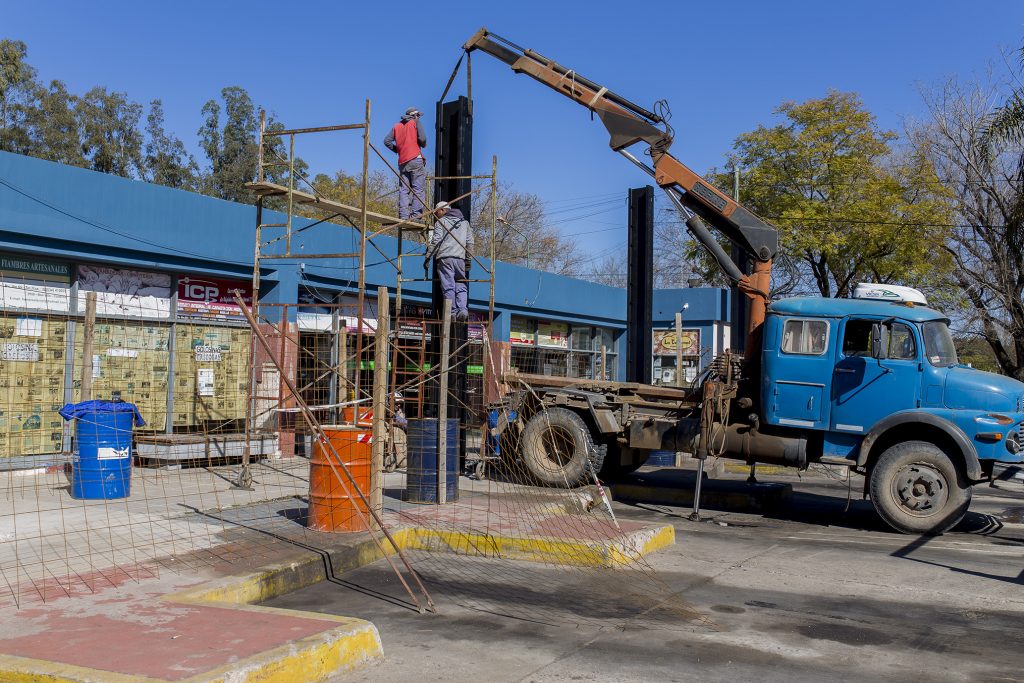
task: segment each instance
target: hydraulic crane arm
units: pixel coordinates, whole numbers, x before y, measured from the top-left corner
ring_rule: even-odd
[[[667,121],[667,115],[650,111],[567,68],[531,50],[523,48],[482,28],[462,46],[467,52],[481,50],[507,64],[516,72],[525,74],[591,110],[603,123],[610,135],[610,146],[652,176],[682,214],[691,233],[710,253],[727,276],[751,299],[750,330],[755,331],[764,320],[770,282],[771,261],[778,249],[778,231],[729,197],[669,153],[673,140],[673,132]],[[754,265],[752,275],[742,274],[707,229],[702,218],[752,257]],[[641,142],[647,145],[653,168],[636,158],[626,148]]]

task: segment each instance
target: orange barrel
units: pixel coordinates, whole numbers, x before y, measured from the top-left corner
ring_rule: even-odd
[[[355,416],[355,412],[358,408],[358,426],[363,427],[372,427],[373,412],[371,407],[358,406],[346,406],[342,408],[342,422],[347,425],[352,425]]]
[[[367,507],[360,498],[329,447],[317,440],[314,445],[310,466],[310,490],[308,518],[308,527],[315,530],[329,532],[353,532],[366,531]],[[369,499],[371,482],[371,430],[344,426],[323,426],[324,433],[340,459],[354,479],[360,491]]]

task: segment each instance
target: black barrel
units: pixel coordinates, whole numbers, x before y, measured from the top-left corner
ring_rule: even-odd
[[[408,419],[407,471],[406,500],[415,503],[438,503],[438,419],[434,418]],[[445,480],[446,502],[455,502],[458,498],[458,420],[448,418],[446,432],[446,475]]]

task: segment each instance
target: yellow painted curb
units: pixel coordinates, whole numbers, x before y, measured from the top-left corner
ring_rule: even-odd
[[[629,565],[642,556],[674,543],[675,532],[671,524],[630,533],[616,542],[594,541],[568,541],[554,538],[538,537],[517,538],[466,532],[415,528],[406,530],[399,541],[404,549],[450,552],[458,554],[540,562],[557,562],[587,567],[612,567]]]
[[[0,680],[8,683],[164,683],[158,679],[123,674],[43,660],[9,655],[0,655]]]

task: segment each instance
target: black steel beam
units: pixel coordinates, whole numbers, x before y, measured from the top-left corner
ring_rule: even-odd
[[[626,381],[646,384],[652,382],[652,323],[654,214],[654,188],[650,186],[629,189],[628,230],[628,249]]]

